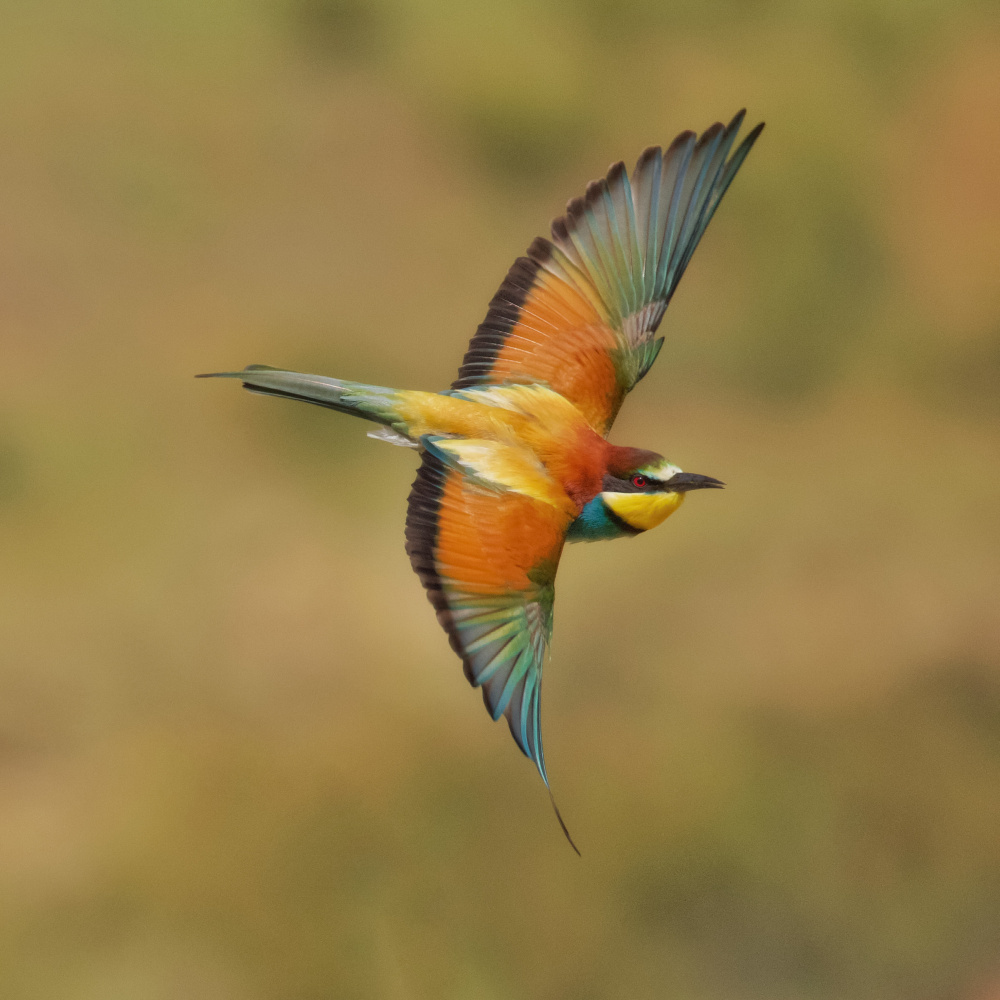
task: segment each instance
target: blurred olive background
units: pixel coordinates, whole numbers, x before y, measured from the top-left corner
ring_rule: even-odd
[[[84,1000],[398,998],[995,999],[1000,986],[1000,12],[988,0],[817,0],[811,3],[635,0],[468,4],[445,0],[37,0],[4,3],[0,48],[0,169],[3,392],[0,396],[0,996]],[[553,788],[584,858],[563,841],[538,777],[466,683],[403,552],[402,524],[415,455],[367,440],[362,423],[190,377],[255,361],[401,387],[446,388],[510,261],[608,164],[745,106],[769,124],[719,212],[665,319],[662,359],[627,403],[612,440],[661,450],[684,468],[727,480],[725,493],[696,495],[666,527],[636,541],[570,548],[563,559],[544,729]]]

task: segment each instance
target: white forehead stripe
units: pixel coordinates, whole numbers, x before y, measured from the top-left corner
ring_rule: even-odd
[[[640,472],[649,477],[658,480],[662,482],[668,480],[674,475],[681,472],[682,470],[668,461],[664,460],[662,462],[642,468]]]

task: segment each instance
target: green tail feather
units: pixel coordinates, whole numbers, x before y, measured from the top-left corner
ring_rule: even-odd
[[[396,391],[392,389],[316,375],[293,372],[262,365],[251,365],[242,371],[211,373],[195,376],[201,378],[215,377],[240,379],[247,390],[261,394],[298,400],[356,416],[391,427],[401,433],[406,434],[395,407]]]

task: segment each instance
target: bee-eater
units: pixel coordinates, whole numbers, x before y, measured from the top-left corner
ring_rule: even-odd
[[[480,688],[493,720],[505,716],[517,746],[533,761],[548,788],[540,729],[541,678],[552,629],[555,574],[564,543],[634,536],[663,522],[692,490],[724,486],[716,478],[684,472],[655,451],[612,445],[606,438],[625,396],[650,369],[664,341],[654,336],[685,268],[728,187],[764,126],[759,123],[729,156],[746,112],[740,111],[727,127],[716,122],[699,137],[687,130],[665,150],[651,146],[642,153],[630,178],[620,161],[552,222],[551,239],[538,238],[512,266],[470,343],[456,381],[444,392],[398,390],[257,365],[203,377],[238,378],[249,391],[317,404],[380,424],[369,436],[418,449],[422,460],[409,497],[405,532],[407,552],[470,683]]]

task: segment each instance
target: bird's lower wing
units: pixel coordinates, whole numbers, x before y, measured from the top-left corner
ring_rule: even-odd
[[[406,532],[408,553],[471,684],[482,688],[485,705],[495,721],[504,715],[517,745],[535,764],[548,785],[540,728],[541,675],[551,633],[555,574],[572,512],[564,496],[529,455],[497,442],[423,438],[424,457],[409,498]]]
[[[454,389],[512,382],[544,382],[578,407],[596,431],[606,435],[625,396],[653,364],[663,340],[653,338],[672,295],[718,205],[763,126],[755,127],[729,157],[744,115],[741,111],[726,128],[718,122],[699,137],[692,132],[681,133],[665,152],[659,147],[648,148],[640,157],[630,180],[623,163],[614,164],[605,179],[589,184],[585,196],[569,202],[566,215],[553,221],[551,241],[540,237],[512,267],[469,346]]]

